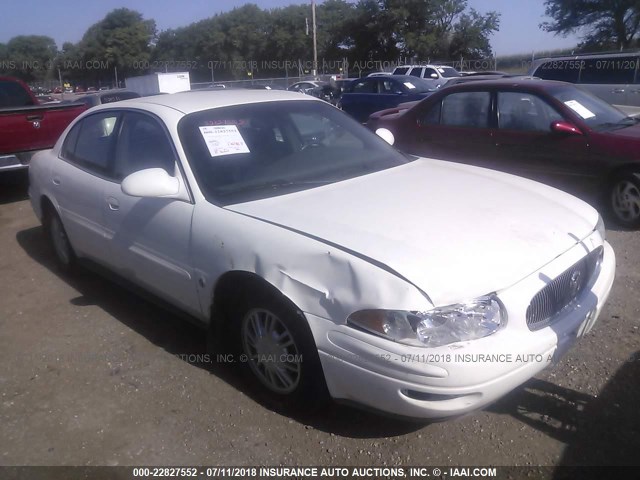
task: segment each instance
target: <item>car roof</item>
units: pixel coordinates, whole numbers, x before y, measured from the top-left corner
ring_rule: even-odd
[[[108,109],[112,107],[123,107],[147,109],[155,107],[164,107],[178,111],[185,114],[221,107],[273,101],[321,101],[314,97],[301,95],[297,92],[291,92],[284,90],[267,90],[259,89],[255,90],[243,89],[219,89],[221,90],[192,91],[163,95],[150,96],[121,101],[116,104],[107,104],[97,107],[93,111],[100,109]]]
[[[551,80],[544,80],[533,77],[505,78],[476,80],[463,82],[448,86],[443,87],[441,91],[466,90],[473,90],[481,88],[489,88],[493,89],[502,88],[517,88],[524,87],[531,90],[542,91],[548,88],[563,86],[576,86],[570,83]]]

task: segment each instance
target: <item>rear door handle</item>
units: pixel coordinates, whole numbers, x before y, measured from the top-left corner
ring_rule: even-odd
[[[43,116],[41,115],[28,115],[26,118],[27,121],[41,121],[43,120]]]
[[[115,211],[119,210],[119,203],[117,199],[113,197],[107,197],[107,199],[106,200],[110,210]]]
[[[57,176],[52,178],[52,183],[57,186],[61,185],[61,181],[59,177],[58,178]]]
[[[624,89],[620,88],[616,88],[611,90],[611,93],[624,93],[625,91]]]

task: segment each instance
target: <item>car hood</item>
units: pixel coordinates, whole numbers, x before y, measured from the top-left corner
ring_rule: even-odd
[[[230,210],[272,223],[346,250],[402,277],[426,293],[435,305],[453,303],[504,289],[534,272],[570,248],[593,231],[598,218],[595,210],[577,198],[538,183],[491,170],[429,159],[419,159],[411,163],[372,174],[308,190],[225,207]]]
[[[635,125],[630,126],[623,128],[619,128],[614,130],[610,130],[606,132],[606,134],[615,137],[622,137],[634,139],[640,141],[640,123]],[[599,133],[605,133],[604,131]]]

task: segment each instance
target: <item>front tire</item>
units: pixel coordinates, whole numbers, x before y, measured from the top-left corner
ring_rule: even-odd
[[[257,292],[253,290],[253,298],[244,301],[234,317],[236,338],[241,352],[240,359],[253,379],[257,380],[262,390],[269,395],[269,399],[287,407],[303,406],[320,406],[328,396],[326,385],[317,349],[304,315],[295,309],[285,299],[268,292]]]
[[[631,172],[626,174],[618,175],[613,181],[609,190],[609,198],[608,200],[609,210],[613,220],[620,225],[627,228],[634,229],[640,227],[640,180],[637,175]]]

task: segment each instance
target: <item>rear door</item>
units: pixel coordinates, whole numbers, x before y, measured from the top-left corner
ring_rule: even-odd
[[[109,247],[104,225],[104,207],[103,192],[112,179],[113,155],[120,118],[118,111],[107,111],[87,116],[75,125],[66,137],[59,159],[55,161],[52,167],[52,188],[60,210],[61,218],[70,241],[77,254],[90,258],[102,264],[110,264]]]
[[[341,102],[343,110],[360,122],[365,122],[372,111],[376,111],[374,105],[376,104],[378,95],[378,81],[376,77],[369,77],[358,80],[355,80],[351,86],[350,91],[342,96]]]

